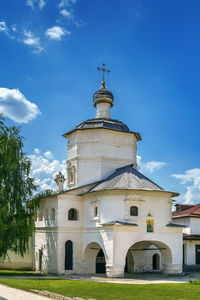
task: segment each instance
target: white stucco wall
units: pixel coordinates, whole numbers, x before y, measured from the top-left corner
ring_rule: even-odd
[[[196,250],[195,246],[198,245],[200,245],[200,241],[196,240],[197,241],[193,240],[193,241],[188,240],[186,241],[185,239],[184,243],[185,251],[184,250],[185,254],[185,264],[188,265],[195,265],[196,263]]]
[[[95,193],[88,194],[84,196],[83,210],[84,218],[83,216],[84,221],[83,225],[86,227],[93,227],[95,222],[92,213],[92,205],[96,203],[99,207],[99,219],[96,220],[101,223],[105,223],[113,221],[129,221],[137,223],[140,228],[146,229],[146,219],[152,217],[148,217],[148,214],[151,214],[154,221],[154,227],[166,226],[171,220],[171,213],[170,209],[171,205],[171,199],[169,194],[148,191],[144,192],[137,191],[105,191],[100,193]],[[130,206],[138,206],[138,216],[130,216]]]
[[[108,191],[83,195],[84,187],[78,190],[75,190],[42,200],[40,210],[46,211],[56,208],[56,217],[55,221],[37,221],[36,242],[35,248],[36,256],[36,269],[38,269],[39,263],[38,257],[39,249],[43,254],[43,259],[42,270],[52,273],[95,273],[95,262],[98,249],[102,248],[105,255],[107,272],[108,276],[123,276],[126,256],[130,247],[139,242],[150,247],[153,245],[158,247],[158,250],[143,252],[145,259],[141,256],[141,252],[133,252],[135,260],[134,265],[134,271],[139,272],[152,270],[152,254],[160,252],[159,248],[164,248],[166,249],[166,253],[171,253],[171,260],[168,259],[163,249],[160,254],[160,270],[164,270],[171,273],[178,273],[182,271],[182,228],[173,228],[165,226],[171,221],[171,193],[144,191]],[[73,244],[73,270],[69,271],[65,271],[65,244],[69,239]],[[139,226],[103,226],[101,224],[116,221],[136,223]],[[68,221],[68,212],[71,207],[78,211],[78,221]],[[154,220],[154,232],[147,234],[146,221],[149,218]],[[130,205],[138,206],[138,216],[130,216]],[[98,208],[98,215],[94,217],[94,209],[96,205]]]
[[[52,273],[57,273],[58,265],[57,251],[58,245],[58,235],[57,231],[58,221],[58,201],[57,196],[48,197],[42,200],[41,198],[39,210],[38,208],[37,220],[35,223],[36,228],[35,237],[35,266],[36,270],[39,270],[39,253],[42,252],[42,270],[40,271]],[[52,209],[55,209],[55,220],[51,220],[51,215]],[[43,216],[42,221],[39,221],[39,216],[41,212]]]
[[[200,235],[200,218],[196,218],[192,217],[191,219],[190,217],[190,234],[193,235]]]
[[[0,268],[3,269],[13,269],[30,270],[34,270],[35,266],[34,259],[35,255],[34,254],[34,237],[32,238],[30,238],[29,244],[29,248],[26,253],[22,256],[13,252],[14,251],[8,251],[7,255],[5,259],[6,260],[0,259]]]
[[[172,222],[176,224],[184,225],[185,227],[183,228],[183,232],[190,235],[191,233],[191,225],[190,218],[186,217],[187,218],[182,217],[184,218],[173,218]]]
[[[70,135],[68,139],[68,161],[74,161],[76,165],[77,171],[77,176],[76,181],[74,186],[80,186],[101,179],[110,174],[117,168],[132,163],[136,164],[136,154],[137,148],[136,143],[136,139],[133,133],[129,132],[117,132],[112,130],[104,129],[92,129],[90,130],[84,130],[75,132]]]

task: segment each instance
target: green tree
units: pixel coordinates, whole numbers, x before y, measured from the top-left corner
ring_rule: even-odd
[[[29,159],[25,157],[23,150],[23,139],[18,128],[14,126],[10,127],[6,126],[4,119],[1,114],[0,119],[0,257],[5,257],[8,250],[12,250],[16,253],[23,255],[28,248],[29,239],[32,235],[34,228],[34,214],[39,202],[39,197],[37,196],[35,200],[30,201],[36,187],[34,183],[34,179],[30,177],[30,171],[31,163]]]

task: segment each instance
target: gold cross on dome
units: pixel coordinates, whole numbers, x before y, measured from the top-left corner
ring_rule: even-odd
[[[102,66],[103,65],[102,69],[101,67],[97,67],[98,70],[103,72],[103,75],[102,86],[105,87],[105,72],[109,73],[110,71],[110,70],[105,68],[105,64],[103,62]]]

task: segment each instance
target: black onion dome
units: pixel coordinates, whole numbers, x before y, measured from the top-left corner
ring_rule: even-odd
[[[96,92],[93,96],[94,105],[96,108],[96,104],[100,103],[101,102],[106,102],[110,104],[112,105],[110,106],[113,106],[113,102],[114,98],[113,94],[109,91],[103,86],[102,85],[101,89]]]
[[[75,127],[80,130],[87,129],[92,129],[101,128],[105,128],[109,129],[122,131],[129,132],[129,128],[123,122],[116,120],[110,119],[97,118],[93,119],[89,119]]]

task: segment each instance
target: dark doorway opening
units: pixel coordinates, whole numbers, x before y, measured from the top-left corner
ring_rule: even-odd
[[[39,271],[42,271],[42,258],[43,254],[42,250],[39,250]]]
[[[106,268],[105,264],[106,266],[105,256],[102,250],[102,248],[98,253],[96,259],[96,273],[106,273]]]
[[[160,256],[158,254],[154,254],[152,258],[152,262],[153,270],[159,270],[160,268]]]
[[[65,270],[72,270],[73,268],[73,245],[72,241],[68,240],[65,244]]]
[[[126,258],[125,265],[124,272],[128,272],[128,264],[127,255]]]
[[[200,245],[197,245],[195,246],[196,250],[196,264],[200,264]]]

